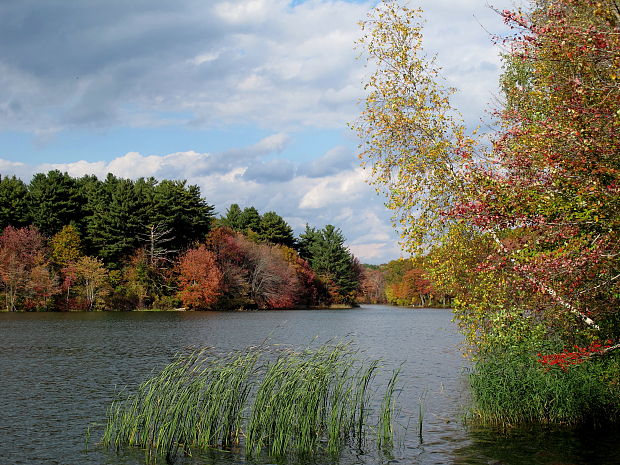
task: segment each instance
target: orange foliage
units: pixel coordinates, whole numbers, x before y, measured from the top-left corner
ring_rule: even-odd
[[[181,256],[178,263],[179,279],[179,296],[184,305],[188,307],[201,308],[208,308],[216,302],[220,292],[220,288],[222,281],[222,273],[218,267],[214,253],[208,250],[205,245],[200,245],[198,248],[190,249]]]

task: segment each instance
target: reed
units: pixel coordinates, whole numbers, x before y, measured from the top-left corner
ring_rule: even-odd
[[[423,391],[419,398],[418,405],[418,436],[421,444],[423,441],[423,426],[424,418],[426,411],[426,399],[427,391]]]
[[[281,459],[289,455],[308,456],[320,453],[337,454],[346,446],[356,446],[361,450],[370,429],[372,382],[379,367],[378,360],[365,361],[345,343],[336,343],[298,351],[286,350],[273,355],[264,348],[217,356],[201,350],[178,356],[170,364],[143,383],[132,394],[121,394],[109,407],[102,442],[104,446],[117,448],[132,446],[145,448],[152,457],[165,455],[168,460],[180,453],[190,454],[193,448],[201,449],[241,447],[249,459],[264,454]],[[376,446],[382,449],[393,447],[393,430],[394,395],[399,370],[395,370],[388,383],[378,412]]]
[[[384,395],[382,401],[379,414],[379,420],[377,426],[377,446],[383,450],[389,450],[393,448],[394,444],[394,435],[393,420],[395,408],[394,402],[395,404],[394,393],[396,388],[396,384],[400,371],[399,367],[396,371],[395,369],[389,381]]]
[[[139,385],[135,393],[120,397],[111,404],[107,416],[108,420],[102,438],[102,445],[118,448],[126,446],[139,446],[170,457],[178,454],[180,447],[188,454],[190,446],[227,447],[239,441],[241,422],[240,417],[245,405],[250,388],[250,377],[259,355],[253,353],[231,354],[219,359],[206,356],[204,351],[197,351],[185,356],[179,356],[158,374]]]
[[[574,425],[588,423],[617,422],[620,417],[620,388],[618,382],[620,358],[610,356],[571,367],[565,371],[558,368],[546,370],[536,361],[536,357],[528,353],[513,352],[488,355],[477,362],[470,376],[474,404],[469,420],[480,423],[504,426],[533,423],[554,424],[570,424]]]

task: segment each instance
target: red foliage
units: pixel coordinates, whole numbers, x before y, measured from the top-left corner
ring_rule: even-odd
[[[196,308],[208,308],[215,303],[219,295],[222,279],[222,274],[217,265],[215,255],[204,246],[206,245],[201,245],[195,249],[190,249],[181,256],[178,263],[179,279],[179,296],[185,306]]]
[[[216,262],[222,274],[220,291],[223,295],[227,294],[230,296],[239,296],[243,294],[245,285],[244,272],[242,266],[244,259],[244,253],[239,244],[238,237],[240,237],[236,232],[227,227],[219,227],[212,230],[206,239],[206,248],[214,254]]]
[[[471,181],[468,199],[446,213],[488,232],[492,232],[504,240],[498,253],[479,269],[504,269],[510,271],[515,280],[529,281],[534,292],[547,300],[545,308],[554,313],[578,310],[599,324],[619,309],[620,283],[617,272],[620,253],[620,225],[618,213],[620,174],[617,161],[620,148],[620,127],[616,102],[620,99],[618,64],[620,45],[615,5],[595,0],[554,0],[534,5],[530,13],[503,11],[501,16],[516,32],[503,42],[508,48],[506,70],[502,82],[507,104],[496,113],[501,129],[494,141],[491,160],[487,163],[472,164],[466,178]],[[520,241],[514,247],[506,243],[506,235]]]
[[[36,228],[32,227],[18,229],[8,225],[0,236],[0,283],[4,289],[5,305],[8,310],[16,310],[20,306],[30,309],[47,307],[52,296],[58,292],[54,278],[49,268],[45,253],[45,242],[43,237]]]
[[[210,233],[206,241],[206,248],[213,253],[218,266],[222,273],[221,288],[222,304],[227,306],[265,308],[273,309],[292,308],[301,303],[314,299],[315,290],[313,286],[316,280],[307,263],[298,256],[294,250],[281,246],[255,242],[227,227],[218,227]]]
[[[574,346],[574,350],[565,349],[564,351],[560,353],[543,355],[538,352],[538,362],[546,366],[547,371],[554,366],[558,367],[563,371],[567,371],[569,366],[583,363],[591,357],[595,355],[604,353],[606,349],[612,348],[612,340],[607,340],[606,344],[596,341],[585,347]]]
[[[392,300],[400,304],[411,305],[415,304],[426,305],[430,299],[434,291],[431,281],[427,279],[425,271],[420,268],[412,268],[405,272],[401,280],[389,286]]]
[[[383,271],[376,269],[363,269],[361,280],[361,292],[363,301],[374,304],[386,302],[385,293],[385,275]]]

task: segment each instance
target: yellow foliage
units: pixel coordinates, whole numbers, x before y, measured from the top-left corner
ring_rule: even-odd
[[[468,157],[462,155],[472,153],[474,142],[465,133],[461,118],[450,104],[450,96],[455,90],[439,83],[440,71],[434,60],[425,58],[422,52],[421,10],[408,8],[391,1],[382,1],[360,25],[364,33],[357,45],[365,51],[367,66],[372,72],[365,85],[367,93],[364,111],[352,126],[362,140],[360,157],[371,167],[372,181],[388,198],[387,206],[395,211],[395,222],[400,224],[405,246],[412,252],[420,251],[444,234],[448,225],[444,214],[454,203],[454,198],[464,194],[463,182],[459,174]]]

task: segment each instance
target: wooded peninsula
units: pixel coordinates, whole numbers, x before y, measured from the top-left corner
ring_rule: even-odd
[[[75,178],[59,171],[36,174],[28,185],[14,176],[0,178],[0,279],[2,306],[7,310],[56,310],[211,309],[265,309],[352,306],[359,294],[363,268],[344,245],[345,239],[339,228],[329,225],[319,229],[308,226],[297,239],[291,227],[275,212],[260,213],[253,207],[241,208],[234,203],[221,218],[215,218],[214,207],[206,202],[197,186],[179,180],[122,179],[110,174],[102,181],[93,175]]]

